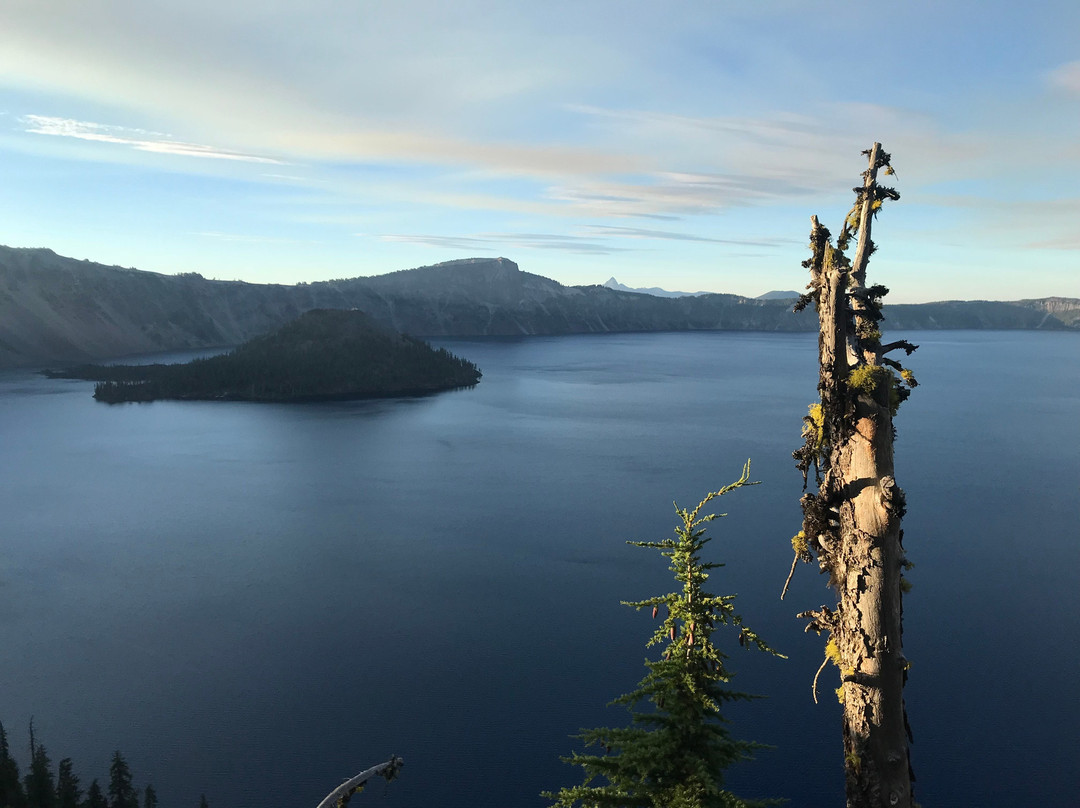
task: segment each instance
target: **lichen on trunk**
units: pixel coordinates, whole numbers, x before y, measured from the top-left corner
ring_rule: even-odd
[[[819,318],[819,403],[812,404],[803,429],[804,445],[793,453],[807,485],[812,468],[819,491],[802,495],[803,527],[793,540],[797,563],[817,561],[837,596],[837,605],[799,614],[810,621],[806,629],[829,633],[825,659],[839,667],[841,684],[836,693],[843,706],[844,762],[848,808],[914,807],[909,750],[910,734],[902,695],[908,668],[902,646],[902,599],[906,584],[901,573],[909,566],[902,548],[904,497],[893,476],[894,414],[916,383],[913,374],[886,354],[902,349],[909,355],[917,347],[904,341],[881,344],[881,300],[888,290],[880,285],[866,287],[866,266],[875,249],[871,236],[872,223],[885,200],[900,198],[896,190],[877,184],[878,170],[893,174],[889,156],[877,143],[864,153],[870,163],[834,247],[829,231],[813,216],[810,240],[811,258],[804,262],[812,279],[795,310],[814,302]],[[853,238],[857,244],[854,260],[844,254]]]

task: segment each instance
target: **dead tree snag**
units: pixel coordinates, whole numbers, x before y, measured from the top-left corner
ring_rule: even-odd
[[[866,286],[866,267],[875,247],[871,238],[872,222],[885,201],[900,198],[896,190],[877,184],[878,173],[893,174],[889,156],[877,142],[866,154],[869,164],[853,205],[834,246],[828,230],[813,216],[810,238],[811,258],[804,263],[812,277],[795,310],[814,302],[819,318],[819,400],[804,419],[804,445],[793,453],[806,485],[811,467],[820,490],[802,495],[803,527],[793,540],[797,561],[817,561],[837,596],[837,607],[803,612],[810,630],[829,633],[825,656],[840,669],[841,686],[836,693],[843,706],[843,746],[848,808],[914,807],[909,756],[910,734],[902,695],[908,667],[902,648],[902,597],[907,585],[901,574],[909,566],[902,549],[904,494],[894,480],[892,418],[916,382],[910,371],[886,355],[900,349],[909,354],[917,347],[903,340],[882,345],[879,326],[884,285]],[[857,244],[853,260],[845,254],[852,239]]]

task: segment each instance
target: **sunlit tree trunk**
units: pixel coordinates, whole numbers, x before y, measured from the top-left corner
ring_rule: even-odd
[[[836,606],[802,613],[812,629],[829,633],[825,657],[839,668],[841,685],[836,694],[843,706],[843,738],[848,808],[914,807],[908,745],[911,739],[902,695],[908,668],[902,645],[903,570],[908,566],[902,547],[903,493],[894,480],[892,417],[916,380],[886,353],[903,348],[909,355],[916,347],[902,341],[883,345],[878,327],[883,286],[865,286],[867,261],[875,249],[870,237],[873,219],[885,199],[899,199],[895,190],[877,185],[878,170],[893,174],[889,157],[876,142],[866,153],[870,162],[855,202],[834,247],[828,231],[813,217],[811,235],[810,283],[801,305],[814,301],[819,318],[820,404],[812,405],[804,427],[805,446],[793,454],[805,476],[813,466],[820,490],[803,495],[803,530],[793,540],[798,560],[817,560],[838,597]],[[857,239],[855,258],[849,261],[844,252],[850,239]]]

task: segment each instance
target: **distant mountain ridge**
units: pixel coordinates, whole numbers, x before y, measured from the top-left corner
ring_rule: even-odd
[[[615,277],[611,277],[602,286],[618,291],[629,292],[641,294],[646,294],[659,297],[680,297],[704,295],[709,293],[704,291],[692,292],[671,291],[656,287],[638,287],[636,288],[627,286],[617,281]]]
[[[648,331],[715,330],[808,331],[816,329],[813,312],[792,315],[789,300],[752,299],[723,293],[667,298],[594,286],[570,286],[524,271],[507,258],[473,258],[380,275],[289,286],[203,279],[199,274],[166,275],[62,257],[50,250],[0,247],[0,367],[30,367],[83,362],[132,354],[236,345],[280,327],[310,309],[359,309],[379,323],[416,336],[495,336]],[[931,328],[1080,329],[1080,301],[1065,297],[1007,303],[978,301],[885,305],[886,330]]]
[[[602,286],[619,291],[638,293],[661,297],[679,297],[707,295],[711,293],[704,291],[692,292],[672,291],[657,287],[630,287],[621,283],[614,277],[610,277]],[[752,299],[763,300],[781,299],[785,300],[799,298],[802,293],[795,291],[781,291],[773,290],[757,296]]]

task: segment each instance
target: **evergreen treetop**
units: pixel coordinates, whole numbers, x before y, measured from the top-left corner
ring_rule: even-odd
[[[108,802],[99,784],[97,779],[93,779],[89,787],[83,805],[84,808],[108,808]]]
[[[56,787],[51,768],[52,764],[46,750],[43,745],[36,743],[33,728],[31,721],[30,732],[30,742],[31,758],[29,771],[25,778],[25,791],[28,808],[56,808]]]
[[[57,802],[58,808],[79,808],[81,797],[80,781],[73,769],[73,763],[71,758],[64,758],[59,762],[57,785]]]
[[[0,808],[22,808],[25,804],[25,796],[20,779],[19,769],[17,763],[11,756],[7,736],[2,723],[0,723]]]
[[[110,768],[110,777],[108,790],[109,796],[109,808],[138,808],[138,801],[137,792],[133,785],[132,776],[127,762],[120,752],[116,751],[113,756]]]

